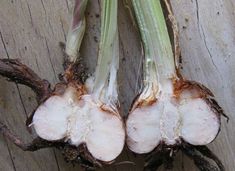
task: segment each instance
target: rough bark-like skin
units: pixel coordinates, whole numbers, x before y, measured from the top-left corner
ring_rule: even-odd
[[[205,146],[193,146],[186,143],[185,142],[181,148],[181,149],[185,154],[193,160],[195,164],[198,168],[199,170],[204,171],[225,171],[225,169],[223,165],[219,159]],[[210,163],[206,158],[212,159],[216,165],[216,166]]]
[[[88,76],[85,71],[86,71],[86,69],[84,65],[82,64],[82,60],[81,58],[77,59],[74,63],[69,61],[69,56],[66,54],[65,49],[65,44],[62,42],[59,43],[59,44],[61,48],[62,52],[64,56],[64,58],[63,67],[65,72],[59,76],[61,81],[64,82],[74,82],[74,81],[79,83],[80,84],[84,84],[86,79],[88,78]]]
[[[50,97],[54,95],[62,95],[65,91],[68,86],[73,86],[77,90],[76,92],[78,97],[86,93],[85,87],[83,84],[86,78],[85,69],[83,65],[79,62],[73,63],[68,62],[66,57],[64,65],[65,73],[61,75],[63,76],[62,82],[56,84],[53,90],[51,90],[49,82],[40,78],[37,74],[28,67],[20,62],[16,59],[0,59],[0,75],[1,75],[7,78],[11,81],[25,85],[29,87],[36,93],[39,104],[43,103],[46,100]],[[38,137],[29,143],[25,143],[11,131],[7,126],[0,122],[0,133],[9,140],[24,151],[35,151],[44,148],[54,147],[61,150],[64,157],[67,162],[75,163],[79,163],[83,167],[88,170],[93,170],[97,167],[101,167],[103,163],[97,160],[89,153],[85,144],[82,144],[77,147],[70,145],[62,140],[52,142],[44,140]],[[34,113],[33,112],[26,122],[27,126],[31,124]]]
[[[145,166],[144,167],[144,171],[151,171],[156,170],[163,164],[166,169],[172,169],[173,167],[173,158],[175,154],[178,150],[177,146],[173,147],[170,148],[166,146],[162,143],[146,158]]]
[[[173,160],[176,153],[180,150],[190,158],[192,159],[200,171],[225,171],[224,167],[220,160],[205,146],[193,146],[185,142],[181,142],[183,143],[170,147],[163,144],[161,144],[151,153],[150,153],[146,159],[144,170],[147,171],[155,171],[163,164],[166,169],[172,169],[173,167]],[[213,164],[206,159],[210,159],[214,161],[214,163]]]
[[[198,97],[204,99],[214,112],[214,114],[215,112],[220,119],[220,117],[221,115],[228,119],[227,120],[228,122],[229,118],[226,114],[225,114],[223,110],[219,105],[214,98],[214,94],[206,87],[203,85],[197,82],[193,81],[185,80],[182,78],[178,79],[180,80],[175,80],[174,83],[174,94],[176,98],[179,98],[180,95],[184,90],[189,89],[187,90],[193,89],[197,90],[198,94]]]
[[[9,140],[24,151],[36,151],[43,148],[47,148],[54,147],[60,149],[66,161],[71,163],[73,164],[78,163],[82,166],[87,169],[92,170],[96,167],[101,167],[102,165],[101,163],[94,158],[92,156],[88,151],[85,144],[82,144],[78,147],[72,146],[62,140],[60,141],[56,141],[52,142],[44,140],[38,137],[33,140],[29,143],[25,143],[18,137],[8,129],[6,125],[0,123],[0,133],[1,133]]]
[[[50,85],[48,81],[40,78],[37,74],[24,64],[20,63],[18,59],[0,59],[0,75],[7,77],[10,81],[14,81],[15,83],[19,83],[27,86],[31,88],[37,95],[37,100],[40,102],[44,100],[51,92]]]

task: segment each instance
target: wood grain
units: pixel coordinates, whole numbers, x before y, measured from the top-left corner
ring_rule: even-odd
[[[171,0],[172,6],[178,22],[180,30],[180,43],[182,51],[183,65],[183,75],[188,79],[199,81],[209,87],[214,93],[219,102],[231,119],[228,124],[223,119],[222,126],[222,130],[218,137],[213,143],[208,146],[222,159],[227,171],[233,171],[235,167],[235,124],[235,33],[235,1],[231,0],[183,0]],[[58,74],[63,71],[62,66],[63,56],[58,45],[59,41],[65,41],[66,35],[70,21],[70,17],[69,13],[72,8],[71,0],[0,0],[0,58],[18,58],[25,64],[29,66],[42,77],[48,80],[54,85],[58,80]],[[132,22],[127,9],[125,8],[122,0],[119,1],[120,58],[119,82],[120,102],[123,116],[126,116],[129,107],[133,99],[138,92],[139,84],[141,77],[141,54],[139,38],[137,31]],[[33,153],[27,152],[23,152],[0,136],[0,170],[5,171],[17,170],[18,171],[28,170],[41,171],[48,170],[53,171],[80,170],[79,166],[73,166],[64,162],[62,156],[59,151],[52,149],[42,150]],[[7,82],[4,78],[0,78],[0,120],[4,122],[26,141],[31,141],[31,136],[27,132],[25,128],[24,123],[26,116],[30,114],[37,105],[34,94],[30,89],[23,86]],[[99,37],[100,33],[100,4],[99,0],[93,0],[89,2],[86,14],[87,20],[87,28],[81,51],[81,57],[83,58],[89,73],[93,73],[96,63]],[[143,166],[143,156],[135,156],[131,153],[125,150],[117,160],[117,165],[101,169],[104,170],[141,170]],[[196,170],[192,162],[184,154],[179,153],[176,158],[174,171],[191,171]],[[122,161],[130,161],[137,164],[120,163]]]

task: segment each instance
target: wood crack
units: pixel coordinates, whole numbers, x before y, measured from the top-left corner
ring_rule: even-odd
[[[1,30],[0,33],[1,40],[3,44],[4,49],[7,56],[9,59],[9,54],[7,49],[6,46],[5,42],[2,35],[2,34]]]
[[[41,2],[45,15],[47,14],[46,11],[45,6],[43,0],[41,0]]]
[[[14,162],[13,157],[11,153],[11,152],[8,142],[6,142],[6,144],[10,158],[13,166],[14,171],[16,171],[16,167]]]
[[[21,103],[24,111],[24,113],[27,119],[27,117],[28,117],[26,108],[23,102],[23,99],[20,91],[19,86],[17,83],[16,85],[18,92]]]
[[[52,32],[53,37],[54,35],[54,33],[53,28],[51,24],[50,20],[48,20],[49,26]]]
[[[215,63],[214,62],[213,57],[211,53],[209,48],[208,47],[205,35],[203,27],[201,25],[201,27],[203,38],[202,38],[205,46],[209,55],[211,59],[212,63],[216,70],[218,70],[218,69]]]
[[[213,56],[209,48],[207,43],[205,34],[204,29],[200,22],[199,7],[198,0],[195,0],[196,4],[196,8],[197,20],[197,25],[199,32],[199,34],[201,38],[202,39],[208,54],[211,60],[212,64],[218,73],[222,81],[222,77],[220,73],[218,68],[213,59]]]
[[[64,28],[63,22],[62,21],[60,16],[60,21],[63,33],[64,37],[65,42],[66,40],[66,34]]]
[[[57,166],[58,171],[60,171],[60,168],[57,156],[54,148],[53,151],[55,159]]]
[[[196,4],[196,11],[197,21],[197,25],[200,35],[201,38],[200,27],[200,22],[199,11],[199,7],[198,2],[199,1],[195,0]]]
[[[37,58],[35,56],[35,61],[39,72],[41,72],[38,62]]]
[[[45,42],[47,50],[50,63],[55,77],[55,79],[57,79],[55,70],[54,66],[52,62],[50,51],[46,38],[45,37]]]
[[[12,163],[14,170],[16,171],[15,163],[14,162],[11,152],[11,150],[10,150],[8,142],[6,140],[6,144],[10,159]],[[3,43],[4,49],[8,59],[9,59],[9,55],[5,42],[1,31],[0,30],[0,35],[2,43]],[[15,85],[17,86],[16,82]]]
[[[68,0],[65,0],[67,8],[68,12],[69,11],[69,7]]]
[[[33,27],[34,25],[32,15],[30,7],[27,1],[27,7],[29,12],[30,20],[31,23]]]

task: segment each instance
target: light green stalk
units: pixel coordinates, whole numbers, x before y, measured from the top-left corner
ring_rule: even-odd
[[[66,43],[66,47],[65,51],[68,56],[70,62],[74,62],[77,60],[79,51],[81,44],[85,31],[86,22],[85,21],[85,17],[84,15],[88,0],[75,0],[75,2],[73,14],[73,18],[69,30]]]
[[[118,36],[117,17],[117,13],[118,1],[116,0],[102,0],[101,15],[101,36],[99,46],[99,50],[97,66],[96,68],[95,75],[94,85],[92,93],[96,95],[97,98],[106,103],[115,102],[116,102],[117,98],[117,87],[116,80],[117,72],[119,64],[119,53]]]
[[[167,29],[165,20],[160,2],[160,0],[132,0],[132,2],[137,20],[139,27],[142,39],[143,47],[144,47],[145,61],[144,69],[145,73],[145,89],[147,87],[152,88],[152,85],[158,85],[166,79],[172,78],[175,74],[174,56],[173,55],[172,48],[170,40]]]

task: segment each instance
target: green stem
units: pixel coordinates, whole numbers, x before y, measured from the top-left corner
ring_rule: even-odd
[[[98,99],[100,99],[105,102],[109,102],[113,100],[116,100],[117,96],[116,78],[118,66],[119,59],[118,42],[118,38],[117,15],[117,11],[118,1],[116,0],[102,0],[101,23],[101,35],[99,47],[98,61],[95,74],[95,78],[93,90],[92,92],[97,95]]]
[[[144,68],[145,74],[145,86],[148,86],[152,84],[159,84],[166,79],[172,78],[175,74],[175,69],[174,60],[171,43],[169,37],[164,16],[160,2],[160,0],[131,0],[134,7],[135,13],[139,27],[141,35],[144,48],[145,58],[145,64]]]
[[[70,62],[74,62],[77,60],[78,56],[78,54],[81,44],[85,31],[86,22],[85,21],[85,15],[84,15],[88,0],[75,0],[75,3],[73,13],[73,17],[70,28],[68,34],[66,44],[66,49],[65,49],[67,56],[68,54],[69,60]]]

